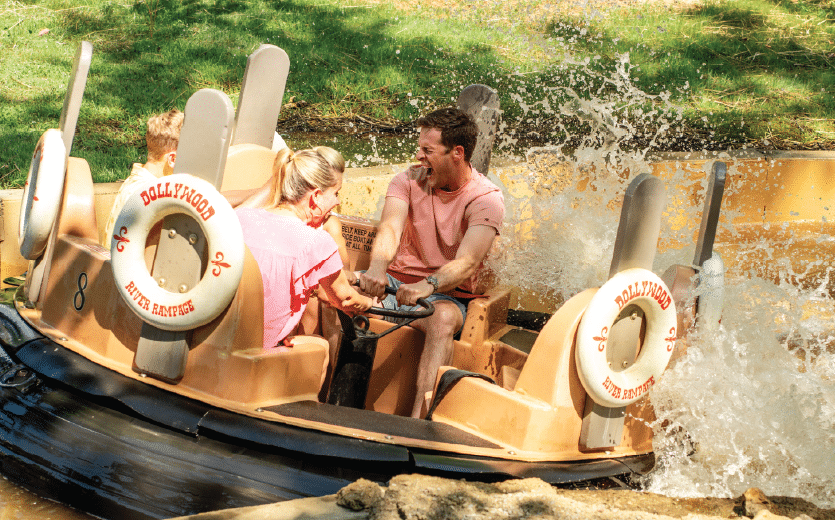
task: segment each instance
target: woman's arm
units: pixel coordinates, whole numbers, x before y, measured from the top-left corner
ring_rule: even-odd
[[[327,277],[320,280],[320,287],[324,290],[328,297],[328,303],[338,308],[347,313],[354,314],[364,312],[370,308],[373,303],[372,299],[359,293],[351,286],[343,269]]]

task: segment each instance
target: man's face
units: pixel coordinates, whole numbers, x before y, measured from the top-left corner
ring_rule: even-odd
[[[418,143],[418,149],[415,158],[426,170],[426,181],[427,187],[443,189],[448,185],[453,171],[452,159],[450,154],[451,150],[446,148],[441,142],[441,130],[434,128],[421,128]]]

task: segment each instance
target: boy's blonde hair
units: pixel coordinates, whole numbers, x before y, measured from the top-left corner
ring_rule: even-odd
[[[336,167],[330,163],[320,152],[310,149],[295,152],[286,148],[279,151],[273,165],[272,205],[275,207],[282,203],[295,203],[301,200],[309,191],[318,188],[323,191],[336,185],[341,174]],[[335,156],[330,156],[335,160]]]
[[[180,132],[184,118],[184,113],[175,108],[167,112],[151,117],[147,122],[146,142],[148,151],[148,159],[152,161],[159,161],[167,152],[176,151],[178,145]]]

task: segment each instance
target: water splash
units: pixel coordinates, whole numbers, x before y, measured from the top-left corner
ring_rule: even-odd
[[[725,310],[718,330],[691,330],[686,355],[669,368],[650,394],[658,416],[654,425],[657,468],[642,480],[645,489],[665,495],[687,497],[735,497],[754,485],[770,495],[801,497],[823,507],[835,507],[835,432],[835,305],[832,269],[821,257],[799,264],[796,252],[831,250],[832,237],[821,226],[765,225],[759,234],[732,225],[739,213],[725,210],[720,232],[736,245],[721,253],[732,264],[725,289]],[[584,63],[569,62],[574,82],[607,86],[598,90],[562,87],[540,90],[541,100],[514,96],[524,111],[534,118],[575,118],[586,125],[582,135],[574,135],[567,125],[551,145],[529,149],[523,161],[498,173],[505,182],[507,212],[506,225],[490,264],[504,283],[534,294],[549,312],[584,288],[600,286],[607,279],[623,193],[631,177],[650,170],[653,151],[679,131],[679,113],[667,94],[649,95],[638,90],[631,81],[627,54],[609,74]],[[701,172],[686,171],[681,164],[664,176],[671,202],[662,222],[661,250],[653,268],[659,275],[671,264],[689,264],[693,256],[693,241],[702,206],[676,194],[693,194],[702,202],[707,182],[708,163]],[[745,188],[730,184],[726,198]],[[731,165],[729,179],[740,173]]]
[[[821,300],[819,296],[801,291],[794,286],[755,278],[734,280],[726,288],[726,301],[720,329],[712,334],[697,330],[690,338],[686,355],[667,371],[650,395],[658,418],[655,424],[655,447],[659,462],[657,468],[643,481],[648,491],[675,496],[738,496],[750,486],[760,487],[766,494],[801,497],[824,507],[835,506],[835,490],[828,484],[835,480],[835,343],[831,330],[822,330],[819,321],[804,315],[804,303]]]
[[[553,122],[558,128],[548,146],[529,148],[517,167],[503,170],[500,174],[506,186],[506,225],[490,265],[505,283],[542,295],[558,304],[581,290],[600,285],[607,278],[618,222],[618,212],[631,177],[652,170],[650,157],[677,129],[676,122],[681,120],[680,108],[671,103],[669,93],[647,94],[634,86],[628,54],[620,55],[611,70],[603,70],[591,60],[575,61],[568,55],[563,62],[562,85],[540,88],[521,88],[511,95],[535,128]],[[703,183],[704,175],[694,180],[678,171],[671,182]],[[511,147],[516,141],[513,135],[500,133],[499,149]],[[668,238],[683,239],[676,236],[672,227],[668,226]]]

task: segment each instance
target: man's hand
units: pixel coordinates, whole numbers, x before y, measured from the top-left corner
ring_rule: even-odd
[[[399,287],[396,296],[399,305],[416,306],[418,299],[427,297],[434,293],[434,287],[424,279],[418,282],[410,284],[404,284]]]
[[[344,269],[345,274],[348,281],[350,285],[355,286],[359,286],[359,279],[357,275],[354,271],[349,271],[351,270]]]
[[[361,273],[359,277],[359,286],[362,292],[372,297],[375,297],[381,299],[385,297],[385,287],[389,283],[384,270],[381,274],[372,269],[370,269],[364,273]]]

